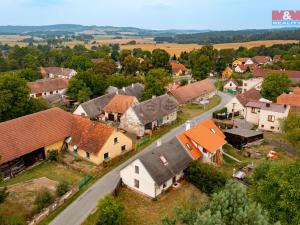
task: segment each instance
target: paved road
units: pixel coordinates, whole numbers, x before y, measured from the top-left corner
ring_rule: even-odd
[[[129,164],[138,157],[148,151],[152,150],[156,145],[156,143],[152,143],[152,144],[142,151],[131,158],[127,161],[108,173],[99,180],[88,189],[78,198],[61,213],[49,224],[52,225],[80,225],[96,207],[98,200],[111,193],[119,179],[119,174],[120,170]],[[198,123],[203,120],[211,117],[212,112],[223,107],[232,97],[228,95],[223,93],[219,93],[222,99],[221,104],[210,110],[191,120],[191,124],[192,126]],[[169,141],[181,132],[185,130],[185,126],[184,124],[176,128],[175,128],[161,138],[162,142],[164,143]]]

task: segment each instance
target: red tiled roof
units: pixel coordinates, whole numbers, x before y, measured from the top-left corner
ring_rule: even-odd
[[[292,89],[293,94],[295,94],[300,95],[300,87],[296,87]]]
[[[89,119],[79,116],[74,116],[74,122],[72,128],[72,132],[71,137],[72,135],[71,145],[77,145],[78,149],[82,149],[87,152],[92,153],[96,153],[101,149],[108,139],[112,134],[114,130],[114,128],[102,123],[89,120]]]
[[[104,107],[103,111],[107,113],[120,113],[122,114],[126,112],[128,108],[132,106],[135,101],[137,101],[136,97],[132,96],[119,95],[115,95],[109,103]]]
[[[280,61],[281,59],[281,55],[276,55],[273,57],[273,61],[276,62]]]
[[[256,77],[266,77],[267,75],[274,74],[285,74],[291,79],[300,79],[300,71],[284,70],[269,70],[261,68],[255,68],[253,71],[253,76]]]
[[[7,162],[29,153],[36,150],[63,140],[71,133],[73,117],[72,114],[66,112],[61,109],[57,108],[52,108],[47,110],[32,114],[8,121],[0,123],[0,151],[1,159],[0,164]]]
[[[269,62],[270,62],[270,57],[266,56],[256,56],[252,58],[252,60],[254,63],[261,64],[265,64]]]
[[[177,73],[181,71],[184,73],[187,69],[183,64],[179,63],[174,60],[173,60],[169,62],[171,63],[170,64],[172,68],[172,72],[175,73]]]
[[[202,154],[193,143],[192,141],[196,142],[199,145],[209,152],[214,153],[221,147],[225,144],[226,144],[225,137],[225,136],[222,132],[215,124],[212,120],[213,119],[207,119],[196,126],[180,134],[178,137],[179,140],[188,152],[192,155],[193,159],[197,160],[198,159],[202,156]],[[188,144],[191,148],[190,150],[187,144]]]
[[[243,93],[236,95],[236,97],[243,106],[245,106],[248,102],[253,101],[259,101],[259,99],[261,99],[260,91],[259,91],[254,88],[251,89]]]
[[[176,98],[176,100],[181,104],[183,104],[194,100],[195,99],[204,95],[212,92],[216,90],[216,89],[212,81],[208,79],[206,79],[197,82],[180,87],[177,89],[169,92]]]
[[[50,74],[53,74],[55,76],[61,75],[63,76],[70,77],[74,70],[73,69],[57,67],[41,67],[41,70],[40,71],[42,75],[44,78],[48,78],[49,73]]]
[[[283,94],[277,97],[277,103],[282,104],[284,104],[292,106],[300,106],[300,95],[298,94],[289,94],[283,93]]]
[[[65,89],[68,87],[68,83],[69,81],[64,79],[58,78],[54,79],[45,79],[39,80],[32,82],[28,82],[27,85],[30,89],[32,94],[33,93],[37,93],[48,92],[52,91]]]

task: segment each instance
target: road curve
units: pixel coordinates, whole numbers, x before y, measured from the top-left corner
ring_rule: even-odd
[[[156,143],[152,143],[152,144],[131,158],[108,173],[100,179],[89,188],[53,220],[49,225],[81,225],[89,215],[95,208],[99,200],[108,194],[111,193],[119,179],[119,171],[125,167],[141,155],[155,148]],[[218,93],[221,98],[221,103],[217,106],[210,110],[192,119],[191,120],[191,125],[193,126],[201,121],[211,117],[212,112],[223,107],[231,100],[232,96],[220,92]],[[173,137],[177,135],[186,129],[184,124],[173,129],[162,137],[161,139],[163,143],[170,141]]]

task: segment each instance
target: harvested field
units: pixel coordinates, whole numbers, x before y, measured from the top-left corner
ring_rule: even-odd
[[[128,49],[141,48],[145,50],[152,51],[153,49],[160,48],[165,50],[169,52],[170,55],[177,54],[175,55],[180,55],[181,52],[185,51],[189,52],[195,49],[201,48],[202,46],[203,45],[193,44],[186,44],[166,43],[158,44],[152,43],[154,44],[143,44],[129,45],[125,45],[121,46],[121,49]],[[255,41],[251,42],[233,43],[215,44],[214,47],[219,50],[219,49],[223,49],[232,48],[236,49],[242,46],[243,47],[249,48],[256,47],[263,45],[268,46],[266,47],[271,46],[275,44],[280,44],[297,43],[300,41],[298,40],[268,40],[264,41]]]

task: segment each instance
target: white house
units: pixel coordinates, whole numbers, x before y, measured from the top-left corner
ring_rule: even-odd
[[[144,85],[139,83],[135,83],[129,86],[125,87],[121,89],[117,89],[104,95],[98,97],[85,102],[80,104],[73,113],[73,114],[86,116],[92,118],[96,118],[102,114],[103,112],[104,107],[112,100],[115,95],[120,95],[133,96],[139,99],[142,95],[144,91]]]
[[[55,67],[41,67],[40,71],[43,77],[46,78],[55,78],[70,79],[78,73],[75,70],[67,68]]]
[[[251,79],[243,80],[242,89],[242,93],[246,92],[247,91],[248,91],[253,88],[260,91],[261,89],[262,84],[263,82],[263,78],[249,78]]]
[[[44,97],[56,94],[60,94],[61,95],[65,94],[68,86],[68,80],[63,79],[59,78],[54,78],[56,79],[45,79],[37,80],[33,82],[28,82],[27,85],[30,89],[30,97],[36,98],[39,97]]]
[[[278,132],[281,132],[280,123],[281,120],[287,117],[290,109],[290,106],[281,104],[274,103],[254,102],[249,102],[246,106],[247,110],[246,117],[245,116],[246,121],[254,124],[258,125],[258,129],[263,130]]]
[[[158,144],[157,148],[140,156],[126,167],[120,171],[120,176],[123,183],[131,189],[136,191],[149,197],[154,198],[162,194],[169,188],[177,184],[178,180],[184,175],[184,171],[188,166],[192,159],[189,155],[183,148],[179,141],[175,138],[169,142],[162,145]]]
[[[120,119],[120,128],[125,130],[138,136],[143,136],[146,129],[152,130],[165,124],[169,124],[177,119],[178,104],[176,100],[172,97],[166,94],[158,97],[153,97],[152,99],[145,101],[131,107],[124,113]]]
[[[233,79],[229,80],[229,81],[225,83],[224,88],[224,92],[236,92],[238,87],[238,83],[234,80]]]

